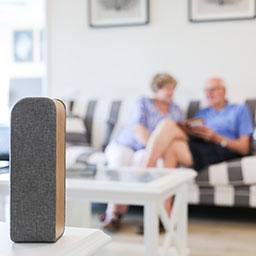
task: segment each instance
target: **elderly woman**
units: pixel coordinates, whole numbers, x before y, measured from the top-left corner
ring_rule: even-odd
[[[141,152],[143,152],[144,158],[144,164],[150,166],[151,161],[147,158],[153,157],[149,150],[143,150],[150,146],[151,136],[155,137],[154,133],[158,133],[158,127],[162,120],[170,119],[174,122],[181,122],[183,119],[183,114],[179,106],[173,102],[173,97],[177,82],[170,74],[158,74],[154,76],[151,84],[151,88],[153,92],[153,98],[145,97],[138,100],[133,110],[128,124],[120,133],[117,137],[106,149],[106,155],[109,166],[113,168],[121,166],[132,166],[141,164]],[[102,217],[102,221],[104,221],[104,227],[110,231],[117,231],[120,225],[121,216],[127,211],[128,207],[124,205],[109,205],[106,212]],[[170,162],[170,152],[167,146],[164,150],[160,149],[162,154],[157,153],[157,157],[163,159],[164,167],[173,167],[173,163]],[[176,132],[175,132],[176,139],[183,138],[185,134]],[[146,155],[145,152],[149,152]]]

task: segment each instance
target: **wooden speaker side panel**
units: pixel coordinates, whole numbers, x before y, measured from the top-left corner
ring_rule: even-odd
[[[56,166],[56,240],[64,233],[65,219],[65,139],[66,117],[66,113],[64,104],[58,100],[55,100],[56,110]]]

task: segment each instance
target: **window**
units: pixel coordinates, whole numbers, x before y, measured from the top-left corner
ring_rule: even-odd
[[[45,0],[0,0],[0,38],[1,42],[0,53],[1,58],[0,63],[0,123],[6,123],[9,119],[10,108],[21,98],[29,96],[40,96],[43,94],[45,85],[44,83],[46,74],[46,65],[44,61],[45,47],[44,49],[45,42],[44,38],[45,24]]]

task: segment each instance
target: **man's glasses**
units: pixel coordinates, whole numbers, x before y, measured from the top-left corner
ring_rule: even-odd
[[[213,87],[211,88],[205,88],[205,92],[208,93],[210,93],[223,89],[222,87]]]

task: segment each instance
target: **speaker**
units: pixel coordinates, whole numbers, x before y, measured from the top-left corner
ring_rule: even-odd
[[[11,114],[11,155],[10,159],[11,181],[11,208],[10,231],[11,239],[15,242],[54,242],[58,240],[64,232],[65,214],[65,141],[66,113],[64,104],[59,100],[41,97],[36,98],[25,98],[19,101],[14,107]]]

